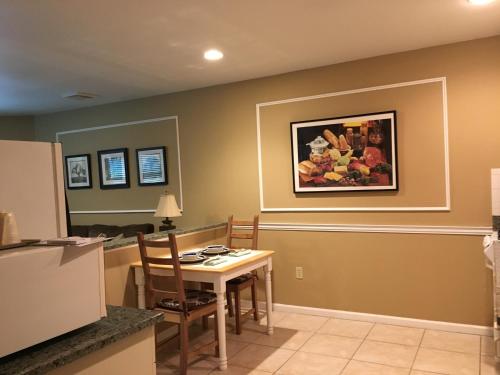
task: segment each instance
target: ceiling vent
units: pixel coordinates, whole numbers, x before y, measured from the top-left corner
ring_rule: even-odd
[[[97,97],[99,95],[95,94],[86,92],[76,91],[77,92],[73,92],[65,94],[62,97],[66,99],[77,100],[84,100],[93,99]]]

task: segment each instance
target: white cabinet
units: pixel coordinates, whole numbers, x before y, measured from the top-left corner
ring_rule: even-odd
[[[0,299],[2,306],[0,310],[0,330],[2,338],[0,342],[0,357],[36,344],[99,320],[106,315],[104,279],[103,243],[95,243],[81,247],[31,247],[0,251]]]

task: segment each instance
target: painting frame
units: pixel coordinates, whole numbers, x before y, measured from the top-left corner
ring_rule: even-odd
[[[100,188],[104,190],[113,189],[119,189],[130,188],[129,164],[128,159],[128,148],[117,148],[115,149],[110,149],[97,151],[100,183]]]
[[[167,151],[166,146],[158,146],[154,147],[149,147],[136,149],[137,177],[139,187],[140,186],[151,186],[168,185]],[[146,155],[153,156],[157,156],[156,160],[159,161],[160,180],[154,180],[154,177],[150,177],[152,181],[148,182],[146,176],[148,168],[144,165],[145,157]]]
[[[66,188],[71,190],[84,189],[92,189],[92,179],[91,156],[90,154],[80,154],[76,155],[65,155],[66,179]]]
[[[399,181],[397,149],[397,113],[395,109],[386,111],[366,113],[319,119],[290,122],[292,162],[292,170],[293,190],[295,194],[326,192],[352,192],[399,191]],[[324,133],[327,129],[331,133]],[[340,143],[340,136],[344,137]]]

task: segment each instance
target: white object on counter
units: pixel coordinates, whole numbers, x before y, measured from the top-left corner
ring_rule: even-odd
[[[102,243],[96,243],[81,247],[29,247],[0,251],[0,300],[2,304],[0,311],[0,330],[2,338],[0,342],[0,357],[4,356],[76,329],[99,320],[106,315],[104,276],[104,257]]]
[[[5,212],[0,212],[0,245],[7,245],[19,243],[20,239],[17,224],[15,217],[13,213]]]

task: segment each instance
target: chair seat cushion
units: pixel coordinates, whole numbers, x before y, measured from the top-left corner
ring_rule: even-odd
[[[203,306],[216,302],[217,297],[215,293],[199,290],[187,289],[185,290],[186,302],[188,310],[194,310]],[[169,310],[182,311],[182,308],[178,300],[173,298],[165,298],[156,303],[158,306]]]
[[[228,281],[227,283],[234,285],[241,284],[251,279],[253,279],[257,277],[252,273],[246,273],[248,274],[241,275]]]

